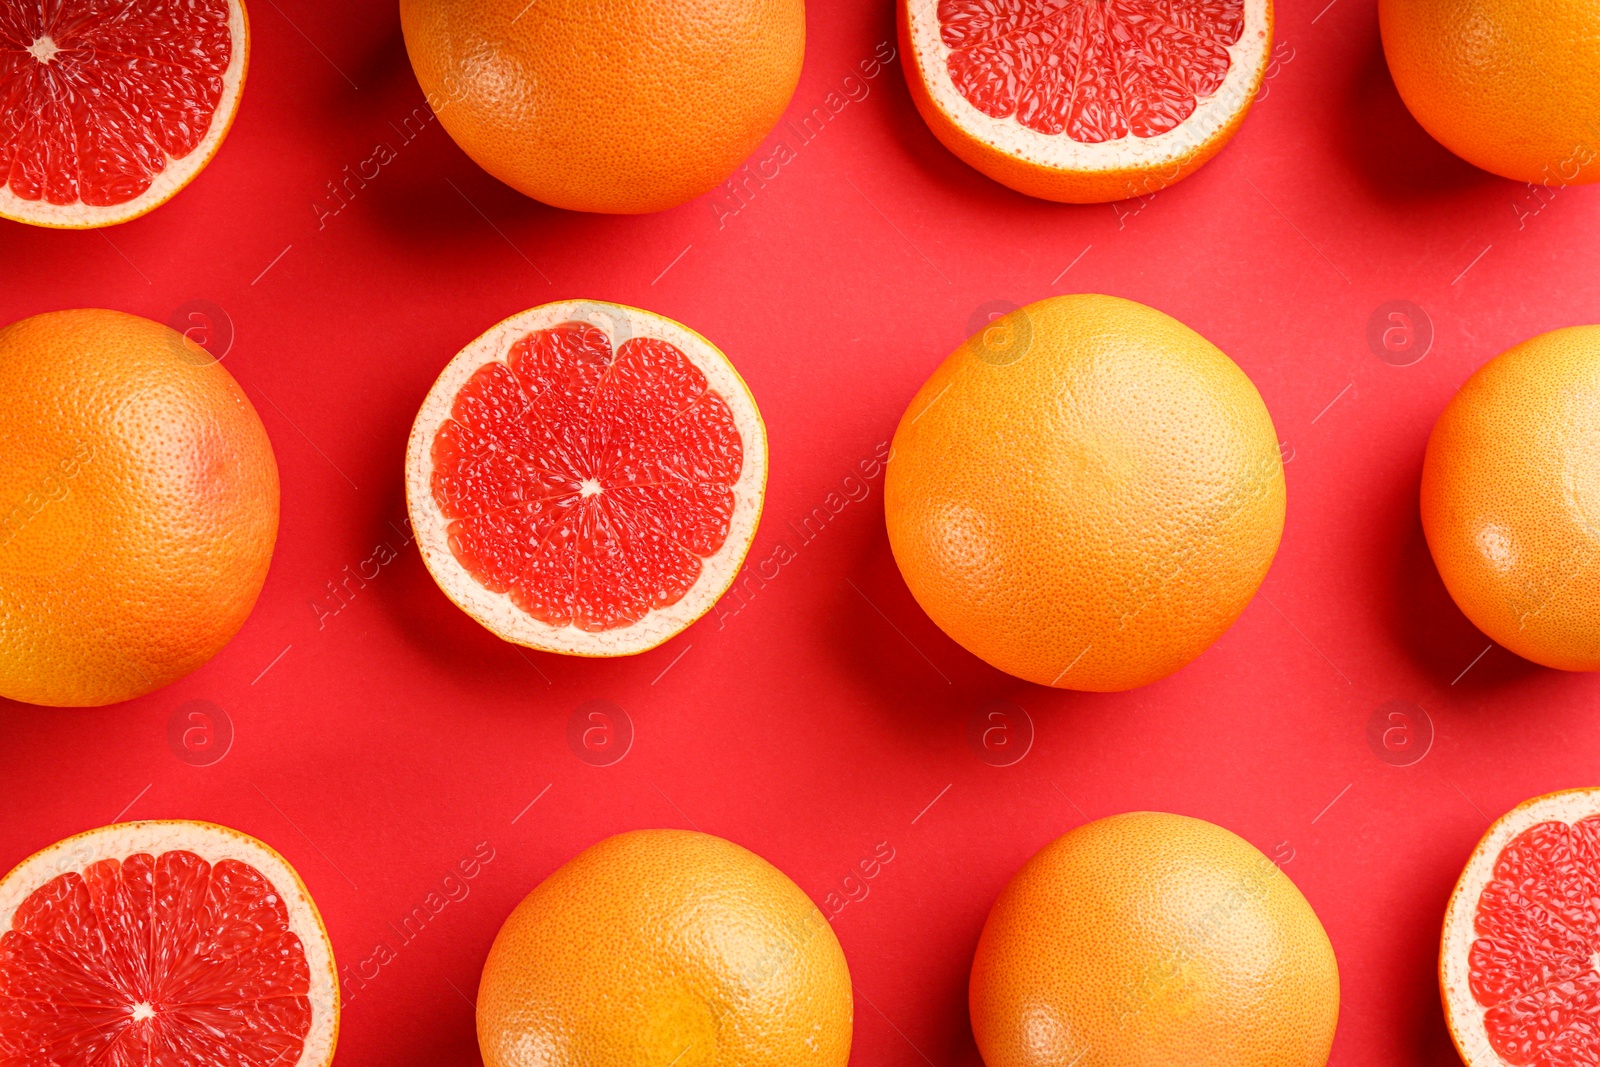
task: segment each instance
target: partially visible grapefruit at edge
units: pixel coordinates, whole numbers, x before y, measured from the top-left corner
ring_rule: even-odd
[[[332,947],[315,904],[294,869],[272,848],[240,832],[204,822],[164,820],[111,825],[69,837],[27,859],[0,880],[0,1061],[11,1067],[55,1067],[60,1064],[133,1067],[155,1064],[248,1067],[329,1067],[338,1040],[340,1001]]]
[[[936,137],[956,156],[995,180],[1025,194],[1058,202],[1097,203],[1153,194],[1192,174],[1234,136],[1263,82],[1272,50],[1273,0],[1023,0],[999,5],[986,0],[897,0],[899,31],[906,76],[914,103]]]
[[[245,623],[266,580],[279,526],[279,480],[271,442],[253,406],[231,374],[199,345],[160,323],[111,310],[80,309],[36,315],[0,330],[0,696],[40,704],[75,706],[108,704],[140,696],[190,673],[219,652]]]
[[[87,228],[119,224],[141,216],[173,197],[209,163],[230,129],[238,109],[251,49],[245,0],[125,0],[114,4],[85,0],[0,0],[0,217],[46,227]]]
[[[683,203],[720,185],[777,125],[797,86],[806,43],[804,0],[533,0],[400,0],[400,15],[406,46],[419,83],[447,132],[485,170],[522,193],[558,208],[605,213],[651,213]]]

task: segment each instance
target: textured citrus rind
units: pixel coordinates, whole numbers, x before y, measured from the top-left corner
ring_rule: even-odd
[[[1279,866],[1244,839],[1217,825],[1185,816],[1145,811],[1109,816],[1077,827],[1038,850],[1006,883],[984,923],[969,982],[969,1006],[975,1039],[987,1067],[1151,1067],[1324,1067],[1333,1041],[1339,1008],[1339,973],[1333,948],[1311,904]]]
[[[896,430],[883,490],[890,548],[912,594],[933,621],[957,643],[999,670],[1038,684],[1091,691],[1122,691],[1166,677],[1199,656],[1231,626],[1260,587],[1281,540],[1286,504],[1283,468],[1270,414],[1254,384],[1231,359],[1182,322],[1144,305],[1117,297],[1081,293],[1039,301],[996,320],[945,359],[911,400]],[[1002,352],[988,346],[991,334],[1021,339]]]
[[[1600,117],[1600,51],[1594,47],[1600,32],[1600,9],[1586,0],[1550,0],[1531,4],[1518,0],[1379,0],[1378,21],[1387,65],[1398,93],[1418,124],[1449,151],[1482,170],[1516,181],[1554,187],[1600,182],[1600,140],[1595,136]]]
[[[1419,496],[1422,526],[1441,579],[1461,611],[1489,638],[1516,654],[1544,666],[1571,671],[1600,671],[1600,480],[1600,325],[1555,329],[1512,346],[1477,369],[1452,397],[1432,429],[1425,454]]]
[[[659,0],[610,0],[599,7],[587,0],[400,0],[400,20],[406,48],[419,84],[446,131],[466,154],[493,176],[525,195],[566,210],[624,214],[654,212],[677,206],[719,186],[774,128],[794,95],[803,64],[805,40],[804,0],[746,0],[712,3],[670,3]]]
[[[658,1067],[669,1063],[681,1067],[844,1067],[850,1057],[854,1001],[848,965],[833,929],[814,902],[783,872],[760,856],[730,841],[697,831],[657,828],[623,832],[589,846],[552,873],[519,903],[497,933],[482,972],[477,999],[478,1040],[486,1067]]]
[[[266,582],[278,531],[280,484],[270,437],[238,381],[206,351],[169,327],[125,312],[84,308],[37,314],[0,330],[0,695],[50,706],[97,706],[136,698],[183,677],[212,659],[244,626]]]

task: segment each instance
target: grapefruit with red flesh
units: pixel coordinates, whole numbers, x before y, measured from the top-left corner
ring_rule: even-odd
[[[705,337],[652,312],[596,301],[567,301],[530,309],[495,326],[456,356],[436,381],[414,423],[407,456],[407,502],[423,560],[445,595],[497,636],[531,648],[587,656],[628,655],[657,646],[703,615],[732,582],[753,538],[765,494],[766,434],[752,396],[730,362]]]
[[[242,0],[0,0],[0,217],[52,228],[91,228],[127,222],[166,202],[199,173],[216,153],[236,114],[248,63],[250,31]]]
[[[1272,48],[1272,0],[899,0],[899,27],[906,74],[913,100],[934,134],[959,158],[996,180],[1028,195],[1065,202],[1092,203],[1152,194],[1195,171],[1228,141],[1241,123],[1263,79]]]
[[[1446,1017],[1455,1045],[1467,1067],[1572,1067],[1600,1063],[1600,789],[1586,788],[1548,794],[1522,803],[1491,826],[1467,863],[1448,904],[1441,943],[1440,982]]]
[[[340,1014],[332,949],[315,906],[293,868],[269,846],[234,830],[195,821],[151,821],[106,826],[64,840],[30,857],[0,881],[0,1062],[10,1067],[215,1067],[326,1067],[333,1058]]]

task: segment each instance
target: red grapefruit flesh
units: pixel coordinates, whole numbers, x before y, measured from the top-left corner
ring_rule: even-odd
[[[1561,792],[1525,802],[1492,826],[1462,874],[1447,911],[1441,953],[1441,983],[1448,1022],[1460,1054],[1469,1067],[1573,1067],[1600,1064],[1600,846],[1600,789]]]
[[[314,906],[292,868],[270,848],[240,833],[210,824],[173,821],[119,824],[69,838],[25,861],[0,884],[0,1062],[9,1067],[151,1067],[213,1067],[323,1067],[331,1061],[338,1027],[336,980],[330,946]]]
[[[552,651],[604,656],[642,651],[667,639],[709,608],[733,578],[753,536],[765,480],[765,438],[753,400],[730,364],[709,342],[669,319],[618,305],[579,301],[533,309],[493,329],[452,361],[419,413],[408,458],[408,498],[426,563],[447,595],[504,639]]]
[[[1169,131],[1194,112],[1198,98],[1209,97],[1220,88],[1231,65],[1228,47],[1238,42],[1244,30],[1244,0],[1206,0],[1192,4],[1145,0],[1045,0],[997,5],[990,0],[944,0],[937,6],[943,42],[951,49],[946,63],[955,86],[970,103],[995,119],[1014,115],[1021,125],[1044,134],[1063,134],[1077,142],[1098,143],[1130,135],[1146,139]]]
[[[956,154],[995,179],[1034,196],[1078,202],[1102,201],[1152,193],[1197,168],[1230,138],[1260,85],[1270,48],[1272,16],[1270,0],[900,0],[901,30],[913,98],[936,135]]]
[[[243,0],[0,0],[0,216],[43,226],[85,228],[127,222],[171,198],[209,162],[233,121],[244,80],[248,54],[248,25]]]

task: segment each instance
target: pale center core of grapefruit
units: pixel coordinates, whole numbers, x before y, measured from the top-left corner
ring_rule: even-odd
[[[285,902],[260,870],[233,858],[210,863],[188,850],[106,859],[54,878],[29,895],[13,914],[11,927],[0,939],[0,1062],[25,1067],[73,1063],[116,1067],[151,1064],[209,1063],[251,1067],[297,1065],[312,1022],[311,977],[304,946],[292,931]]]
[[[741,436],[726,400],[709,386],[705,375],[677,346],[662,340],[634,336],[613,350],[608,332],[583,322],[571,322],[529,333],[513,344],[507,360],[485,363],[461,388],[432,445],[432,497],[447,520],[451,554],[483,587],[508,595],[520,609],[544,623],[596,632],[625,627],[682,598],[700,577],[703,559],[716,554],[728,537],[744,457]]]
[[[1506,1063],[1520,1065],[1592,1064],[1600,1061],[1600,920],[1595,901],[1600,898],[1600,815],[1571,824],[1553,820],[1534,825],[1511,841],[1496,861],[1493,876],[1479,895],[1474,920],[1477,935],[1469,955],[1470,986],[1474,999],[1486,1009],[1482,1020],[1492,1047]]]
[[[33,42],[28,50],[39,62],[48,64],[61,50],[49,36],[42,36]]]
[[[188,156],[204,142],[223,97],[233,49],[229,0],[58,0],[48,3],[0,0],[0,99],[5,101],[0,133],[0,184],[22,200],[107,207],[127,203],[144,194],[172,160]]]
[[[1244,0],[938,0],[941,39],[948,49],[948,72],[957,90],[977,109],[996,119],[1011,117],[1028,129],[1085,143],[1113,141],[1128,136],[1151,138],[1174,129],[1194,112],[1199,101],[1216,93],[1226,79],[1231,64],[1229,50],[1244,34]]]

